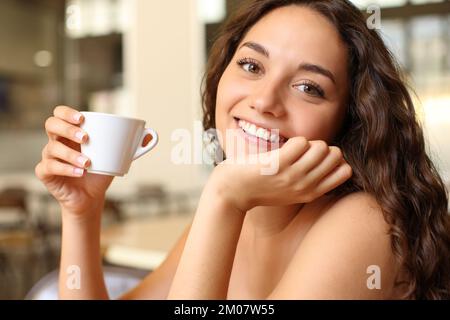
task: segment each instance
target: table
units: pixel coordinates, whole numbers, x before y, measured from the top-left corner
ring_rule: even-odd
[[[159,266],[164,260],[167,254],[174,245],[185,229],[193,221],[193,213],[185,214],[169,214],[162,217],[158,217],[134,219],[105,228],[101,233],[101,246],[104,260],[109,263],[116,265],[146,270],[153,270]]]

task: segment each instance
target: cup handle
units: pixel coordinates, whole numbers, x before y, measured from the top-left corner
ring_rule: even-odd
[[[145,128],[143,132],[137,149],[133,157],[133,161],[137,159],[154,148],[158,142],[158,134],[154,130],[149,128]],[[152,137],[152,139],[150,142],[146,147],[142,147],[142,144],[144,139],[149,133]]]

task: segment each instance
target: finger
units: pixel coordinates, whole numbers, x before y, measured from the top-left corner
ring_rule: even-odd
[[[80,177],[84,175],[85,170],[81,168],[75,167],[69,164],[63,163],[55,159],[46,159],[37,164],[35,169],[35,173],[38,178],[42,180],[52,176]]]
[[[81,152],[81,147],[80,143],[72,141],[66,138],[62,137],[58,137],[54,140],[56,140],[62,143],[70,148],[79,152]]]
[[[289,166],[299,159],[310,147],[309,141],[304,137],[293,137],[288,140],[281,148],[275,151],[275,152],[279,151],[279,158],[280,156],[279,162],[281,167]]]
[[[75,124],[79,124],[83,122],[84,118],[83,114],[76,110],[72,108],[65,106],[57,106],[54,110],[54,116],[70,123]]]
[[[343,156],[341,151],[338,147],[330,146],[328,154],[317,166],[307,173],[306,178],[311,181],[319,181],[334,170],[338,166],[343,163]]]
[[[329,148],[325,141],[310,141],[310,148],[292,165],[292,169],[296,172],[302,172],[303,175],[308,173],[317,166],[328,156],[329,152]]]
[[[58,141],[50,141],[44,149],[43,153],[43,158],[62,160],[69,164],[73,165],[80,168],[88,168],[90,164],[89,158],[79,152],[76,151]]]
[[[79,143],[83,143],[87,141],[87,133],[78,127],[69,123],[64,120],[55,117],[51,117],[46,120],[45,127],[50,139],[54,140],[55,136],[60,136],[68,139],[75,142]]]
[[[74,109],[66,106],[57,106],[54,110],[53,112],[54,116],[61,119],[73,124],[80,124],[84,121],[84,117],[81,113]],[[49,137],[49,140],[54,140],[59,139],[57,135],[50,132],[47,132],[47,136]]]
[[[348,163],[344,162],[338,166],[329,174],[321,180],[315,189],[318,194],[322,195],[332,190],[337,187],[343,183],[351,177],[353,172],[351,167]]]

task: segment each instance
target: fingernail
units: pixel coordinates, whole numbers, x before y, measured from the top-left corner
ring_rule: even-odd
[[[79,156],[77,159],[77,161],[82,167],[86,167],[85,166],[88,160],[87,158],[83,156]]]
[[[74,171],[73,171],[75,175],[80,176],[82,176],[84,174],[84,170],[79,168],[74,168]]]
[[[80,131],[79,130],[76,134],[76,138],[81,142],[82,142],[84,137],[85,137],[85,133]]]
[[[83,115],[80,113],[76,113],[74,116],[75,121],[80,122],[81,119]]]

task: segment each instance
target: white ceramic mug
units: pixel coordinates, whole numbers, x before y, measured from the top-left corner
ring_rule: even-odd
[[[145,128],[145,120],[125,117],[107,113],[87,112],[82,112],[85,119],[80,127],[88,134],[88,141],[81,145],[81,153],[87,156],[91,161],[91,165],[86,171],[91,173],[115,176],[123,176],[128,173],[132,161],[137,159],[155,147],[158,141],[158,135],[153,129]],[[147,146],[142,147],[144,138],[150,134],[153,138]]]

